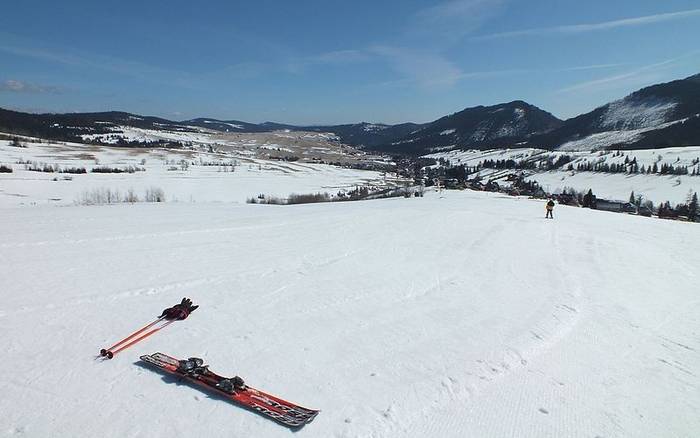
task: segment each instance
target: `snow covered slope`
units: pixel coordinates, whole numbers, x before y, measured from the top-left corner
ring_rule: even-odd
[[[565,150],[584,150],[614,148],[642,149],[675,146],[692,146],[700,143],[700,74],[686,78],[643,88],[621,99],[608,103],[589,112],[567,120],[557,129],[545,134],[528,139],[528,145],[535,147],[555,148]]]
[[[484,193],[448,192],[439,197],[291,206],[174,203],[78,207],[2,208],[0,214],[0,348],[7,368],[0,377],[0,431],[9,436],[289,437],[291,432],[259,416],[136,364],[139,354],[161,351],[177,356],[201,356],[221,374],[241,375],[251,384],[322,411],[315,421],[298,433],[298,437],[694,437],[700,429],[700,303],[697,286],[700,274],[699,225],[559,206],[553,220],[545,220],[542,202]],[[111,361],[96,360],[97,351],[146,322],[186,295],[202,306],[188,320],[174,324]]]
[[[685,202],[689,192],[700,192],[700,177],[691,174],[700,171],[700,147],[695,146],[617,151],[549,151],[531,148],[517,149],[468,150],[456,150],[431,154],[425,157],[448,160],[451,166],[462,165],[474,167],[486,160],[496,161],[513,160],[517,162],[528,161],[537,164],[549,161],[555,162],[562,157],[570,157],[571,161],[557,170],[547,171],[536,169],[520,171],[485,168],[478,173],[484,180],[495,179],[500,184],[504,184],[507,175],[514,173],[522,173],[530,180],[536,181],[549,193],[559,193],[564,189],[572,188],[583,192],[592,189],[597,196],[607,199],[628,200],[632,191],[657,204],[668,200],[674,204]],[[576,170],[579,164],[596,163],[612,165],[622,165],[635,160],[639,167],[664,166],[687,167],[691,175],[677,175],[613,173],[582,171],[566,171],[569,164]]]
[[[13,173],[0,173],[0,206],[13,205],[74,204],[87,192],[103,189],[115,190],[124,193],[133,189],[139,197],[152,186],[162,189],[168,202],[245,202],[247,198],[263,194],[285,197],[292,193],[335,192],[359,185],[385,185],[386,179],[379,172],[364,171],[312,163],[276,161],[256,158],[271,153],[286,155],[284,139],[278,138],[280,144],[266,143],[238,144],[232,140],[217,146],[226,151],[211,153],[197,149],[123,148],[72,143],[63,144],[28,143],[26,148],[11,147],[9,141],[0,140],[0,164],[13,168]],[[84,167],[89,173],[75,175],[30,171],[17,162],[43,163],[61,168]],[[131,174],[121,173],[90,173],[91,169],[101,166],[121,168],[132,166],[143,170]],[[330,155],[333,151],[318,147],[311,152]],[[295,151],[304,157],[310,148],[295,147]],[[184,159],[187,168],[181,167]]]

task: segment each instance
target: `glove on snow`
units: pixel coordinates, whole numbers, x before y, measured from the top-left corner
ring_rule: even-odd
[[[198,308],[198,305],[192,305],[192,301],[188,298],[183,298],[181,303],[169,308],[165,309],[160,316],[166,319],[171,320],[177,319],[178,320],[183,320],[187,318],[191,312]]]

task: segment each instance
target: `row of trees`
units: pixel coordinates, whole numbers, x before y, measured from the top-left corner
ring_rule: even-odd
[[[674,166],[671,164],[663,163],[659,166],[657,163],[647,166],[639,166],[635,159],[627,163],[621,163],[591,162],[579,163],[575,168],[578,171],[588,171],[610,173],[650,174],[671,175],[689,175],[696,176],[700,175],[700,170],[696,168],[690,170],[688,166]],[[573,165],[569,165],[568,170],[575,170]]]
[[[84,167],[62,167],[56,164],[49,164],[40,162],[25,160],[18,160],[16,164],[23,164],[25,170],[30,171],[49,173],[87,174],[87,169]],[[145,168],[131,165],[122,168],[105,166],[92,167],[91,171],[93,173],[133,173],[146,170]]]
[[[646,215],[650,215],[655,212],[661,218],[677,219],[681,218],[685,218],[693,222],[700,221],[700,208],[697,193],[691,190],[688,195],[685,203],[679,203],[674,206],[669,201],[661,202],[657,208],[651,200],[644,200],[643,195],[637,195],[632,191],[629,198],[629,203],[637,208],[637,212],[641,214],[640,210],[646,210]],[[566,200],[572,200],[582,207],[586,208],[597,209],[598,199],[590,189],[585,193],[576,191],[572,189],[564,189],[561,195],[556,195],[561,203],[570,203]]]
[[[13,137],[10,143],[10,146],[15,147],[22,148],[26,148],[26,145],[25,145],[21,142],[19,137]]]
[[[532,158],[517,160],[512,159],[492,160],[488,159],[481,161],[474,166],[467,166],[463,165],[453,166],[449,160],[442,158],[438,159],[439,167],[464,169],[465,176],[485,168],[494,169],[527,170],[534,170],[547,171],[560,169],[567,165],[566,169],[570,171],[581,171],[613,173],[676,175],[685,175],[700,176],[700,170],[697,159],[693,161],[693,166],[683,166],[656,162],[649,166],[639,165],[635,156],[631,160],[626,155],[623,163],[608,163],[604,161],[590,161],[579,163],[575,166],[571,163],[575,157],[568,155],[560,155],[555,158],[549,156],[545,159]],[[615,153],[613,157],[622,156]],[[462,172],[455,173],[460,175]]]
[[[681,217],[686,217],[690,221],[694,222],[700,220],[700,210],[698,204],[698,198],[696,192],[689,196],[686,203],[680,203],[673,207],[669,201],[660,204],[657,210],[658,217],[675,219]]]
[[[547,171],[561,168],[572,161],[574,158],[569,155],[559,155],[556,159],[550,156],[543,160],[526,159],[520,160],[507,159],[499,160],[485,160],[478,163],[477,168],[507,169],[520,170],[526,170],[524,169]]]

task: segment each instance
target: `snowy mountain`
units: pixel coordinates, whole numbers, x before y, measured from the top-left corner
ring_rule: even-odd
[[[523,101],[514,101],[487,107],[481,106],[471,108],[443,117],[420,128],[388,144],[383,145],[379,148],[386,151],[406,153],[422,153],[444,149],[465,148],[490,148],[502,146],[511,146],[535,134],[549,131],[560,126],[561,121],[551,114]]]
[[[123,112],[72,113],[58,114],[36,114],[13,111],[0,108],[0,131],[10,133],[38,137],[48,139],[80,142],[87,136],[113,135],[117,136],[123,131],[123,127],[156,131],[185,132],[196,132],[197,128],[178,122],[156,117],[139,115]],[[124,136],[123,140],[129,141],[128,136]]]
[[[365,122],[352,124],[301,126],[270,122],[257,124],[234,120],[222,120],[207,118],[177,121],[122,112],[51,114],[32,114],[0,109],[0,131],[59,140],[80,141],[87,135],[117,135],[123,126],[142,129],[190,132],[267,132],[280,130],[326,132],[336,134],[343,143],[386,152],[420,155],[449,149],[485,149],[501,147],[529,147],[546,149],[583,150],[605,149],[613,147],[635,149],[680,146],[700,145],[700,74],[683,79],[647,87],[625,97],[563,122],[544,110],[522,101],[515,101],[492,106],[472,107],[425,124],[407,123],[392,125]]]
[[[642,149],[663,147],[700,145],[700,74],[683,79],[643,88],[622,99],[609,103],[590,112],[562,122],[550,114],[522,101],[488,107],[474,107],[442,118],[405,137],[377,148],[381,150],[417,154],[453,149],[478,149],[504,147],[532,147],[546,149],[579,150],[590,150],[612,148]]]
[[[31,136],[49,139],[80,142],[88,138],[97,139],[109,136],[111,144],[120,138],[126,142],[135,140],[126,132],[131,128],[145,129],[153,131],[173,131],[195,133],[204,132],[241,133],[270,132],[279,130],[306,131],[335,134],[347,145],[373,147],[390,142],[420,128],[422,125],[411,123],[388,125],[363,122],[358,124],[301,126],[272,122],[256,124],[235,120],[221,120],[210,118],[199,118],[182,121],[173,121],[156,117],[144,116],[123,112],[100,112],[96,113],[36,114],[13,111],[0,108],[0,132]]]
[[[194,126],[224,132],[258,132],[270,130],[263,127],[265,126],[234,120],[224,121],[214,119],[202,118],[198,118],[181,122],[183,124],[189,126]]]
[[[528,145],[550,149],[581,150],[602,149],[612,147],[636,149],[656,147],[700,145],[700,74],[683,79],[647,87],[633,93],[622,99],[609,103],[590,112],[565,121],[558,129],[544,135],[534,137],[528,141]]]
[[[363,122],[355,124],[336,125],[309,127],[305,127],[302,129],[311,131],[324,132],[334,132],[345,143],[355,146],[361,146],[372,149],[379,149],[382,144],[389,144],[397,139],[405,136],[421,128],[423,125],[412,123],[406,123],[394,125],[379,124]]]

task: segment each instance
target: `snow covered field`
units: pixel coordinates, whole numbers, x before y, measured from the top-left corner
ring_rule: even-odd
[[[354,170],[327,165],[258,159],[241,153],[210,153],[201,151],[125,148],[71,144],[26,143],[26,148],[11,147],[9,141],[0,140],[0,163],[12,168],[14,173],[0,173],[0,206],[15,205],[69,205],[81,200],[84,193],[102,189],[114,190],[124,193],[131,189],[141,198],[150,187],[162,188],[168,202],[242,202],[261,193],[281,197],[294,193],[335,192],[362,184],[383,185],[385,181],[383,175],[377,172]],[[102,174],[90,173],[77,175],[29,171],[17,161],[42,163],[63,168],[84,167],[89,173],[92,168],[103,166],[123,168],[129,166],[135,166],[146,170],[130,174]],[[190,163],[186,171],[181,168],[182,159]],[[203,166],[201,162],[223,164]],[[231,171],[231,162],[236,164],[235,171]]]
[[[421,198],[290,206],[207,203],[186,203],[18,208],[0,207],[0,347],[7,368],[0,378],[0,434],[7,436],[290,437],[293,433],[264,418],[136,364],[139,354],[161,351],[178,357],[201,356],[221,375],[242,375],[250,384],[323,412],[295,437],[696,437],[700,428],[700,258],[698,225],[558,206],[553,220],[545,220],[542,202],[485,193],[450,191]],[[150,320],[186,295],[202,306],[184,322],[178,322],[109,361],[96,360],[97,351]]]
[[[605,199],[627,201],[632,191],[639,195],[643,195],[644,200],[651,200],[656,205],[667,200],[674,204],[683,202],[687,202],[688,193],[700,192],[700,177],[686,176],[671,176],[611,174],[588,172],[576,172],[553,171],[535,174],[527,179],[537,181],[548,193],[561,193],[564,188],[572,188],[584,192],[591,188],[596,196]]]

